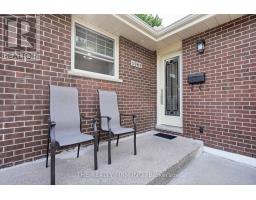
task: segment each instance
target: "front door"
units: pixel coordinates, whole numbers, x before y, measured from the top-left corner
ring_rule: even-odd
[[[158,125],[165,125],[173,128],[174,131],[181,132],[182,128],[182,75],[181,54],[174,54],[166,57],[163,57],[160,61],[160,69],[158,75],[158,93],[160,96],[160,100],[158,108]]]

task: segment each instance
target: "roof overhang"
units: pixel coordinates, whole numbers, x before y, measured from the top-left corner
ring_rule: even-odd
[[[134,42],[139,44],[144,47],[151,50],[160,50],[171,44],[179,42],[181,43],[182,40],[205,31],[240,17],[244,14],[195,14],[189,15],[162,29],[158,30],[153,28],[145,23],[134,15],[124,14],[85,14],[83,15],[75,15],[78,17],[93,25],[101,28],[115,35],[122,36]]]

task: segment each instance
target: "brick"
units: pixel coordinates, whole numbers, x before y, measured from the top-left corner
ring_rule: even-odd
[[[17,144],[15,145],[5,146],[4,149],[5,152],[12,151],[19,149],[24,148],[24,144]]]
[[[23,160],[23,157],[25,156],[21,155],[16,155],[18,156],[8,157],[10,158],[5,158],[4,161],[6,163],[15,162],[21,160]]]
[[[2,149],[15,154],[7,158],[1,160],[2,164],[6,165],[13,165],[44,156],[47,138],[47,120],[49,113],[49,88],[48,84],[52,84],[66,86],[74,86],[78,87],[80,98],[80,107],[87,116],[97,116],[97,89],[116,90],[120,101],[120,112],[127,111],[134,113],[146,112],[144,113],[137,129],[142,132],[153,128],[155,123],[156,83],[156,54],[120,36],[120,53],[125,59],[120,59],[120,78],[124,80],[125,84],[125,89],[123,84],[91,79],[70,76],[66,72],[70,70],[71,60],[71,19],[70,15],[41,15],[41,29],[42,33],[41,38],[42,61],[38,63],[28,63],[21,61],[14,62],[8,61],[4,63],[7,70],[0,69],[1,78],[7,82],[0,85],[1,97],[4,100],[2,108],[5,118],[1,120],[4,129],[0,129],[0,136],[4,135],[5,140],[10,141],[7,145],[6,141]],[[145,66],[144,71],[140,70],[133,70],[130,66],[130,61],[135,56],[142,59],[140,61]],[[84,132],[90,133],[92,126],[88,123],[83,126]],[[143,96],[149,98],[145,104],[140,103]],[[129,102],[123,102],[129,98]],[[129,125],[130,121],[124,122]],[[131,104],[135,107],[130,108]],[[143,79],[138,78],[143,76]],[[102,135],[103,139],[106,136]],[[141,84],[144,85],[142,89]]]
[[[255,56],[249,57],[249,51],[253,52],[255,48],[250,48],[251,43],[256,41],[255,36],[256,30],[246,30],[244,26],[249,27],[255,27],[256,21],[251,19],[251,17],[242,17],[213,29],[209,30],[204,33],[186,39],[182,41],[183,55],[183,68],[184,72],[183,91],[184,95],[183,104],[184,111],[183,115],[184,119],[184,136],[191,136],[196,139],[202,139],[207,146],[245,155],[255,157],[255,151],[251,151],[252,146],[250,139],[255,133],[253,130],[254,123],[250,123],[256,116],[248,112],[255,110],[255,106],[251,104],[254,100],[247,97],[253,97],[249,88],[255,88],[256,83],[252,77],[254,76],[249,70],[255,66],[250,66]],[[197,90],[192,91],[186,80],[187,75],[196,71],[206,73],[206,83],[203,85],[201,93]],[[195,43],[198,38],[204,38],[206,42],[206,46],[205,53],[200,55],[196,54]],[[206,131],[203,136],[199,133],[198,126],[205,126]],[[206,121],[211,122],[208,124],[202,124]],[[223,43],[219,47],[219,42]],[[216,44],[215,47],[210,44]],[[251,78],[252,82],[249,81]],[[207,62],[202,61],[207,60]]]

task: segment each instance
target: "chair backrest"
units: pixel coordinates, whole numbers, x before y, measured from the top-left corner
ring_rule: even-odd
[[[55,121],[56,123],[55,132],[56,136],[58,134],[63,134],[63,135],[76,132],[80,134],[80,117],[78,99],[78,92],[77,88],[71,87],[63,87],[50,85],[50,117],[51,121]]]
[[[116,92],[112,91],[110,91],[98,90],[99,98],[100,115],[103,116],[107,116],[111,117],[111,119],[110,123],[111,127],[119,127],[120,125],[120,116],[118,108],[117,96]],[[101,129],[104,130],[108,130],[108,128],[107,119],[103,118],[101,121]]]

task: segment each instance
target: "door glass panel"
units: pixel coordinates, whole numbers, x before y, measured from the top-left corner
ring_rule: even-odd
[[[166,91],[165,93],[166,95],[165,100],[166,98],[165,109],[165,113],[166,115],[175,116],[180,116],[180,102],[179,95],[180,97],[179,90],[179,67],[178,58],[175,58],[171,60],[165,62],[165,70],[166,76],[165,74],[166,80]]]

